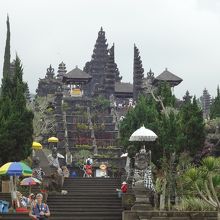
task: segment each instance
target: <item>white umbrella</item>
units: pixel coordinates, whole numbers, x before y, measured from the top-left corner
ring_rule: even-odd
[[[119,157],[124,158],[122,157],[127,157],[128,155],[128,153],[124,153]]]
[[[158,136],[151,130],[144,127],[144,124],[143,126],[135,131],[130,137],[129,141],[154,141],[156,140]]]
[[[58,153],[57,152],[57,157],[60,158],[64,159],[65,158],[62,154]],[[52,157],[52,154],[49,154],[48,157]]]

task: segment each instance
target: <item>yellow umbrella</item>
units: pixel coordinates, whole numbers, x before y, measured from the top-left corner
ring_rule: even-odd
[[[38,150],[42,149],[42,145],[41,144],[37,142],[33,142],[32,145],[32,149],[37,150]]]
[[[57,143],[59,141],[58,138],[54,137],[50,137],[49,139],[48,137],[48,142],[51,143]]]

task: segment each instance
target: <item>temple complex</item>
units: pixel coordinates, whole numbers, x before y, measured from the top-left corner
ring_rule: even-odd
[[[69,91],[70,96],[85,95],[91,97],[102,96],[108,99],[112,94],[117,99],[121,100],[122,99],[128,100],[129,99],[137,100],[139,95],[149,93],[151,89],[157,87],[162,82],[168,82],[172,88],[183,82],[181,78],[170,72],[167,68],[159,75],[155,77],[151,69],[145,76],[139,49],[134,45],[133,76],[133,83],[123,82],[117,65],[115,61],[115,47],[114,43],[108,50],[107,38],[106,40],[105,32],[101,26],[95,45],[91,59],[91,60],[87,62],[82,71],[78,67],[67,73],[66,65],[62,61],[58,67],[58,73],[55,78],[54,69],[50,66],[47,70],[46,75],[44,79],[39,79],[39,84],[36,91],[38,96],[45,96],[48,94],[54,94],[58,88],[61,88],[66,95]],[[80,94],[76,94],[78,90]],[[83,93],[80,92],[82,88]]]
[[[156,77],[151,69],[145,76],[142,62],[139,50],[135,44],[134,47],[133,74],[133,83],[127,82],[122,82],[122,78],[115,60],[115,47],[114,43],[109,49],[103,28],[101,28],[98,35],[90,61],[85,64],[83,70],[77,66],[71,70],[67,70],[65,63],[61,62],[58,67],[57,76],[51,64],[47,70],[45,78],[39,80],[37,91],[37,96],[46,97],[52,94],[54,97],[53,106],[54,104],[55,133],[51,134],[55,136],[59,139],[58,148],[59,152],[65,154],[67,148],[74,155],[83,150],[89,151],[97,163],[95,166],[99,167],[100,163],[107,163],[109,168],[114,167],[120,168],[122,166],[120,157],[122,150],[118,142],[119,134],[118,127],[121,116],[124,116],[130,107],[133,107],[141,94],[145,95],[149,93],[154,89],[162,82],[168,82],[172,88],[182,82],[182,79],[165,69],[165,71]],[[48,137],[44,136],[45,140]]]

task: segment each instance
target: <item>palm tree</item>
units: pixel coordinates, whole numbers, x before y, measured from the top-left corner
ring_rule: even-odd
[[[220,169],[220,158],[215,158],[210,156],[202,160],[201,166],[199,167],[191,167],[185,172],[184,177],[185,181],[194,189],[195,189],[198,194],[202,200],[203,200],[208,204],[213,207],[218,211],[218,220],[220,220],[220,202],[218,192],[218,188],[220,185],[220,177],[219,173]]]

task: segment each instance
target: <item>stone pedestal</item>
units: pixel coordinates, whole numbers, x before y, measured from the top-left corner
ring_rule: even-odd
[[[134,188],[133,186],[133,190],[135,195],[135,203],[132,207],[131,210],[142,211],[152,210],[152,206],[150,202],[150,192],[144,185],[144,181],[138,181],[137,183],[136,181]]]

